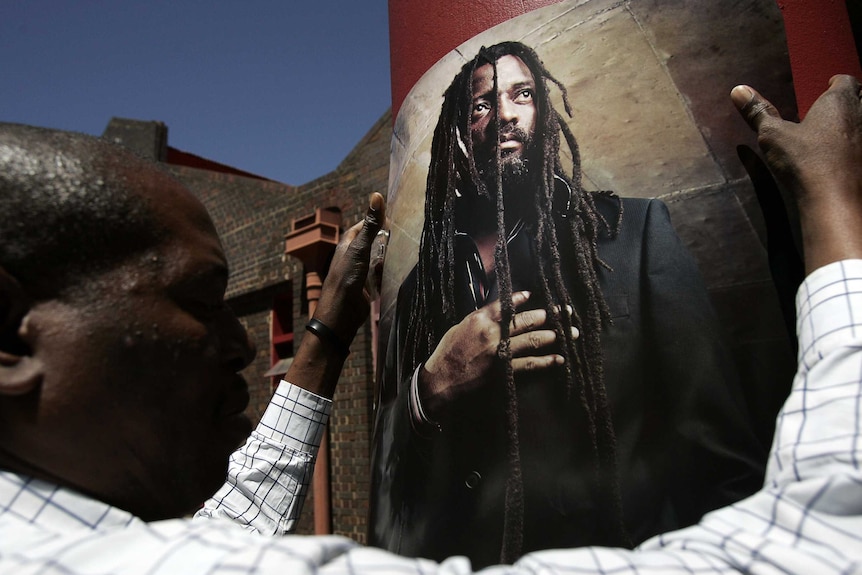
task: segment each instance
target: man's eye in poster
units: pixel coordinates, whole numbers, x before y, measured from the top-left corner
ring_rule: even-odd
[[[564,1],[505,22],[469,40],[430,69],[413,88],[396,118],[389,195],[391,234],[384,273],[381,325],[383,358],[378,376],[373,462],[370,543],[404,555],[437,559],[466,554],[474,568],[513,560],[532,550],[593,545],[632,547],[655,534],[693,524],[706,512],[746,497],[760,487],[775,417],[794,367],[793,346],[781,305],[794,274],[772,277],[756,192],[736,151],[739,143],[755,144],[726,96],[734,85],[752,78],[792,118],[795,104],[779,98],[792,93],[780,14],[773,0],[671,1]],[[793,251],[792,237],[770,242]]]

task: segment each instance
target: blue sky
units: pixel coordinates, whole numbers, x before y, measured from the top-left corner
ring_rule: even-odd
[[[389,57],[387,0],[46,0],[10,1],[0,3],[0,120],[101,135],[111,116],[166,122],[170,146],[289,184],[301,184],[333,170],[390,105]]]

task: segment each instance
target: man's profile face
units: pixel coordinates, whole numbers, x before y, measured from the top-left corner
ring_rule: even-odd
[[[520,58],[512,55],[504,55],[496,61],[498,93],[494,94],[494,67],[488,63],[476,68],[472,78],[472,101],[470,129],[476,164],[481,169],[495,159],[494,122],[499,120],[499,143],[501,162],[504,168],[508,165],[515,166],[523,162],[530,147],[535,130],[537,112],[534,99],[535,93],[535,81],[529,69]]]
[[[246,333],[223,300],[228,277],[226,259],[211,220],[201,204],[183,186],[155,170],[134,169],[127,178],[127,185],[151,202],[156,218],[167,231],[160,243],[86,282],[81,292],[38,304],[30,311],[30,326],[39,333],[33,347],[46,365],[40,392],[38,432],[46,434],[31,447],[40,449],[36,465],[74,487],[150,520],[189,513],[225,480],[228,455],[250,434],[251,424],[243,412],[248,402],[247,384],[237,372],[250,362],[254,354]]]

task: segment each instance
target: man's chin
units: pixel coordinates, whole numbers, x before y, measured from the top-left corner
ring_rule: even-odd
[[[502,179],[505,185],[512,183],[520,182],[529,174],[530,166],[529,160],[522,157],[520,153],[514,152],[500,157],[500,168],[502,171]],[[493,183],[496,179],[496,164],[488,162],[478,169],[480,177],[488,184]]]
[[[504,182],[508,179],[525,177],[529,172],[529,161],[525,159],[519,154],[517,156],[511,157],[505,157],[501,158],[501,164]]]

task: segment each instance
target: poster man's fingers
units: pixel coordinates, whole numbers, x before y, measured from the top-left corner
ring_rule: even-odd
[[[529,355],[536,355],[544,349],[548,348],[556,343],[556,334],[553,330],[547,329],[532,330],[516,336],[511,337],[510,344],[513,357],[523,357]]]
[[[525,371],[535,371],[549,368],[556,365],[562,365],[564,361],[563,355],[555,354],[540,356],[530,356],[517,358],[513,358],[512,363],[513,370],[516,372]]]
[[[529,332],[547,325],[549,317],[546,310],[542,309],[534,309],[515,313],[509,327],[510,336],[514,336]],[[573,312],[571,306],[567,305],[564,312],[570,317]],[[573,328],[573,335],[576,339],[579,335],[577,328]],[[556,313],[560,313],[560,307],[556,306],[554,309]],[[521,293],[529,293],[527,292],[518,292]]]
[[[502,317],[501,307],[501,303],[499,300],[495,300],[480,309],[492,320],[499,323]],[[531,291],[517,291],[512,293],[512,299],[513,305],[516,310],[527,302],[531,295]]]
[[[534,309],[516,313],[513,317],[510,326],[510,336],[514,336],[530,332],[544,325],[547,319],[547,312],[543,309]]]
[[[511,337],[510,343],[513,360],[512,364],[514,371],[523,371],[541,369],[562,364],[565,359],[557,352],[559,348],[556,332],[550,329],[536,329]],[[572,328],[572,338],[580,337],[577,328]]]

